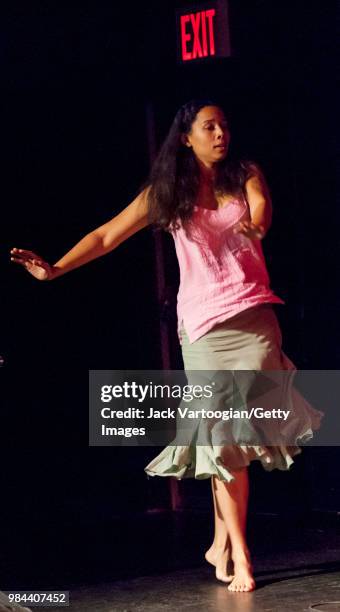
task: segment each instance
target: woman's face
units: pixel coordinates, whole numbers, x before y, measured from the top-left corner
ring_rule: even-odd
[[[191,147],[196,157],[206,165],[210,166],[226,157],[230,138],[230,134],[227,121],[223,112],[218,106],[204,106],[197,114],[191,126],[191,131],[187,134],[183,134],[183,142],[186,146]]]

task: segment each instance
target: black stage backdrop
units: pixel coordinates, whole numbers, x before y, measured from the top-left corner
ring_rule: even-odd
[[[273,226],[264,244],[273,287],[287,304],[277,309],[284,336],[284,350],[301,369],[337,369],[340,364],[338,325],[339,294],[336,263],[339,257],[338,216],[334,184],[333,3],[315,2],[229,1],[233,57],[180,66],[176,62],[175,17],[176,2],[123,3],[98,1],[77,3],[11,3],[1,7],[1,139],[2,193],[1,256],[2,283],[0,351],[5,362],[1,369],[2,399],[2,489],[7,500],[3,527],[22,534],[35,521],[47,519],[60,527],[80,521],[95,524],[99,517],[142,511],[155,505],[169,506],[167,482],[147,482],[142,468],[160,449],[113,449],[88,447],[88,369],[155,369],[162,368],[159,331],[160,308],[157,302],[153,230],[143,230],[110,254],[51,283],[40,283],[9,261],[10,247],[29,248],[54,263],[86,233],[109,219],[129,203],[148,174],[149,162],[146,108],[153,107],[158,145],[165,135],[179,104],[197,96],[219,97],[231,116],[233,153],[260,162],[271,188],[274,208]],[[253,509],[286,512],[317,508],[336,510],[340,490],[333,485],[329,465],[338,466],[338,448],[306,449],[290,474],[265,474],[254,465],[255,491]],[[168,314],[172,343],[172,368],[183,367],[175,332],[175,301],[178,273],[171,237],[164,236],[168,283],[172,297]],[[195,497],[209,500],[209,482],[195,483]],[[268,482],[277,495],[268,495]]]

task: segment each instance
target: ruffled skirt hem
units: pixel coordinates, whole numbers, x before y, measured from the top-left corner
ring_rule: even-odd
[[[294,461],[292,457],[301,453],[301,448],[297,446],[281,446],[272,447],[264,446],[217,447],[199,446],[168,446],[144,468],[148,476],[172,476],[179,480],[185,478],[205,479],[215,476],[224,481],[230,482],[235,478],[229,470],[237,470],[247,466],[254,460],[259,460],[266,471],[270,471],[274,469],[289,470]]]
[[[324,413],[313,408],[296,390],[292,388],[290,396],[293,400],[291,405],[295,407],[290,418],[279,430],[275,427],[266,429],[266,444],[253,444],[257,441],[255,429],[251,429],[251,423],[247,422],[239,429],[238,434],[231,435],[230,427],[227,432],[223,423],[219,423],[209,427],[202,420],[196,431],[192,431],[185,445],[178,444],[176,438],[157,455],[144,469],[149,476],[173,476],[178,479],[187,478],[205,479],[214,475],[227,482],[235,480],[230,471],[237,470],[249,465],[251,461],[256,460],[260,461],[265,470],[270,471],[274,469],[288,470],[294,462],[292,457],[303,452],[298,444],[304,444],[313,438],[313,431],[319,430]],[[204,444],[197,444],[198,439],[205,440]]]

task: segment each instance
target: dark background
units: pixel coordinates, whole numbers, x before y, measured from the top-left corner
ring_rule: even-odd
[[[339,219],[334,185],[335,95],[333,88],[333,3],[230,0],[230,29],[233,57],[180,65],[176,61],[175,8],[195,4],[158,1],[137,4],[95,1],[61,5],[57,2],[15,3],[0,8],[1,68],[1,141],[2,190],[1,258],[2,282],[0,351],[5,361],[1,369],[3,426],[1,436],[4,531],[11,534],[14,550],[19,550],[23,539],[36,525],[46,525],[36,531],[36,551],[51,527],[58,530],[81,523],[91,527],[126,513],[137,514],[154,507],[169,508],[169,483],[161,479],[148,481],[142,468],[160,449],[115,449],[88,447],[88,369],[161,369],[159,323],[163,308],[157,303],[153,229],[145,229],[109,255],[50,283],[40,283],[8,260],[11,247],[32,249],[53,264],[84,235],[116,214],[135,197],[149,170],[146,107],[154,109],[157,147],[166,134],[178,106],[194,96],[219,97],[231,119],[232,153],[256,161],[262,166],[272,192],[274,212],[273,225],[263,244],[274,289],[287,303],[276,310],[283,330],[284,350],[301,369],[338,369],[340,364],[338,324],[339,295],[337,265],[339,254],[337,227]],[[337,510],[340,500],[339,488],[332,477],[339,464],[338,448],[305,449],[290,473],[266,473],[257,465],[252,465],[254,494],[251,502],[253,512],[308,512],[314,509]],[[164,235],[167,281],[171,298],[167,316],[172,344],[172,368],[183,367],[176,337],[175,303],[178,273],[171,237]],[[184,499],[209,505],[209,482],[180,483]]]

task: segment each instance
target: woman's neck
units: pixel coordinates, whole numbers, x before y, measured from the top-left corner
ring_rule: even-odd
[[[216,168],[214,165],[208,166],[199,160],[198,160],[200,171],[200,178],[201,184],[209,185],[212,186],[216,177]]]

